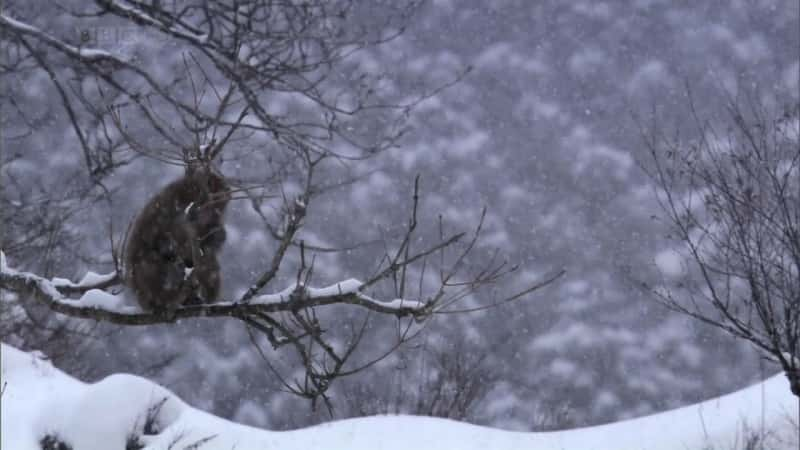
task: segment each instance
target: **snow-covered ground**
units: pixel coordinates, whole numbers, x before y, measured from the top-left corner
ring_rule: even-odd
[[[765,432],[764,449],[798,449],[797,399],[791,395],[787,382],[781,374],[759,384],[713,400],[641,418],[599,426],[555,432],[526,433],[504,431],[441,419],[406,416],[388,416],[343,420],[296,431],[276,432],[236,424],[192,408],[167,390],[143,378],[123,374],[110,376],[94,384],[82,383],[63,373],[33,353],[26,353],[2,344],[2,436],[0,446],[4,450],[39,450],[44,440],[65,442],[73,450],[162,449],[231,450],[261,449],[298,450],[405,450],[410,449],[455,450],[528,449],[532,450],[715,449],[743,449],[745,440],[754,433]]]

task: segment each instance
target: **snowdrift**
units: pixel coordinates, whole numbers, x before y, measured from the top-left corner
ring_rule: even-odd
[[[782,375],[777,375],[759,384],[713,400],[641,418],[599,426],[555,432],[529,433],[504,431],[441,419],[407,416],[386,416],[344,420],[295,431],[275,432],[236,424],[192,408],[167,390],[143,378],[123,374],[110,376],[94,384],[83,383],[61,372],[35,353],[26,353],[2,344],[2,431],[0,446],[4,450],[40,450],[43,442],[62,442],[77,450],[169,449],[224,450],[236,449],[323,450],[489,450],[494,449],[525,450],[616,450],[741,449],[751,433],[765,433],[764,449],[798,449],[797,399],[790,394],[788,383]]]

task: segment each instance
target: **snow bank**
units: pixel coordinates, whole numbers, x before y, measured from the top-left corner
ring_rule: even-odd
[[[769,437],[764,449],[796,449],[798,437],[791,421],[797,416],[797,401],[789,392],[788,382],[780,375],[735,393],[694,405],[641,418],[600,426],[556,432],[532,433],[510,432],[440,419],[405,416],[385,416],[345,420],[289,432],[275,432],[239,425],[192,408],[167,390],[145,379],[129,375],[113,375],[93,384],[82,383],[59,371],[35,353],[26,353],[2,344],[2,428],[0,448],[17,450],[39,450],[41,440],[47,437],[67,443],[75,450],[122,450],[126,448],[160,449],[239,450],[251,449],[308,450],[405,450],[409,449],[456,450],[527,449],[536,450],[731,449],[742,448],[746,430],[767,430]]]

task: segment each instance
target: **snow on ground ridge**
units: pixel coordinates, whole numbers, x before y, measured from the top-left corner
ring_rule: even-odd
[[[184,449],[198,443],[197,450],[262,449],[298,450],[316,449],[355,450],[405,450],[409,449],[456,450],[528,449],[533,450],[616,450],[732,449],[741,448],[746,429],[757,430],[762,422],[769,437],[764,447],[777,450],[798,448],[797,431],[792,421],[797,417],[797,400],[791,395],[785,376],[778,375],[743,390],[698,404],[640,418],[600,426],[553,432],[528,433],[506,431],[435,418],[404,416],[380,416],[338,421],[294,431],[275,432],[236,424],[192,408],[166,389],[143,378],[124,374],[113,375],[92,384],[83,383],[59,371],[36,352],[26,353],[2,344],[2,424],[0,448],[19,450],[40,450],[42,438],[54,438],[69,444],[73,450],[110,450],[130,448],[151,449]]]

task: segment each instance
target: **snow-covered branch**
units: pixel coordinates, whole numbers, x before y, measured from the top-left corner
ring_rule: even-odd
[[[24,36],[30,36],[67,55],[87,63],[94,63],[109,62],[121,66],[127,66],[128,63],[106,51],[101,49],[87,48],[80,48],[70,45],[38,28],[28,24],[24,23],[4,14],[0,14],[0,24],[16,34]]]
[[[98,0],[95,2],[107,11],[117,15],[125,17],[140,25],[153,27],[164,33],[185,41],[197,46],[214,46],[208,39],[208,35],[199,31],[194,27],[180,19],[170,18],[167,20],[160,20],[146,12],[143,8],[149,8],[164,18],[163,10],[154,5],[147,5],[143,3],[139,3],[135,6],[126,4],[116,0]]]
[[[440,285],[425,295],[421,290],[417,299],[407,299],[405,287],[411,265],[424,260],[435,253],[442,253],[440,260],[445,261],[443,251],[457,242],[464,234],[458,233],[440,243],[416,252],[409,251],[416,225],[416,203],[418,196],[415,189],[413,214],[406,235],[397,251],[385,256],[385,262],[368,281],[349,279],[318,289],[309,285],[313,267],[301,263],[295,283],[274,295],[260,293],[266,282],[272,280],[285,253],[281,252],[268,270],[247,292],[253,294],[234,301],[183,305],[172,311],[149,312],[127,304],[123,296],[102,290],[120,282],[120,278],[115,274],[102,275],[90,274],[78,283],[63,279],[47,279],[36,274],[12,269],[0,251],[0,288],[27,294],[22,300],[34,299],[54,311],[71,317],[89,319],[122,325],[146,325],[170,323],[180,319],[207,317],[228,317],[243,321],[251,335],[251,341],[263,359],[287,390],[313,401],[321,397],[330,408],[326,393],[333,380],[362,370],[383,359],[417,334],[421,328],[413,326],[440,314],[464,313],[493,307],[521,298],[564,275],[561,271],[514,294],[478,307],[456,310],[452,306],[484,285],[491,285],[516,269],[490,260],[475,276],[462,273],[466,256],[473,250],[480,234],[481,224],[461,251],[455,254],[455,262],[448,267],[442,266]],[[365,334],[370,315],[365,313],[363,322],[350,328],[351,335],[343,340],[330,335],[331,331],[317,316],[317,309],[335,305],[355,307],[369,313],[395,317],[399,323],[393,342],[386,342],[388,349],[364,362],[350,363]],[[254,335],[253,330],[265,338],[274,349],[288,347],[294,351],[306,371],[302,382],[285,380],[276,372]],[[383,301],[375,298],[366,291],[374,288],[383,280],[395,285],[395,298]],[[286,248],[293,233],[287,233],[285,243]],[[301,261],[305,261],[304,249],[301,244]]]
[[[172,316],[142,311],[138,306],[127,306],[122,296],[107,293],[100,288],[118,283],[116,274],[97,275],[92,273],[77,283],[61,278],[47,279],[32,273],[15,270],[4,264],[0,270],[0,287],[14,291],[28,293],[54,311],[73,317],[97,320],[123,325],[147,325],[172,322],[178,319],[201,317],[232,317],[244,319],[252,315],[294,311],[322,306],[341,304],[357,306],[378,313],[404,317],[423,318],[433,312],[425,303],[415,300],[396,299],[388,302],[381,302],[361,292],[362,282],[352,279],[321,288],[313,288],[294,285],[278,293],[258,296],[247,302],[221,302],[212,304],[183,306]],[[83,293],[78,299],[72,299],[67,296],[73,293]]]

